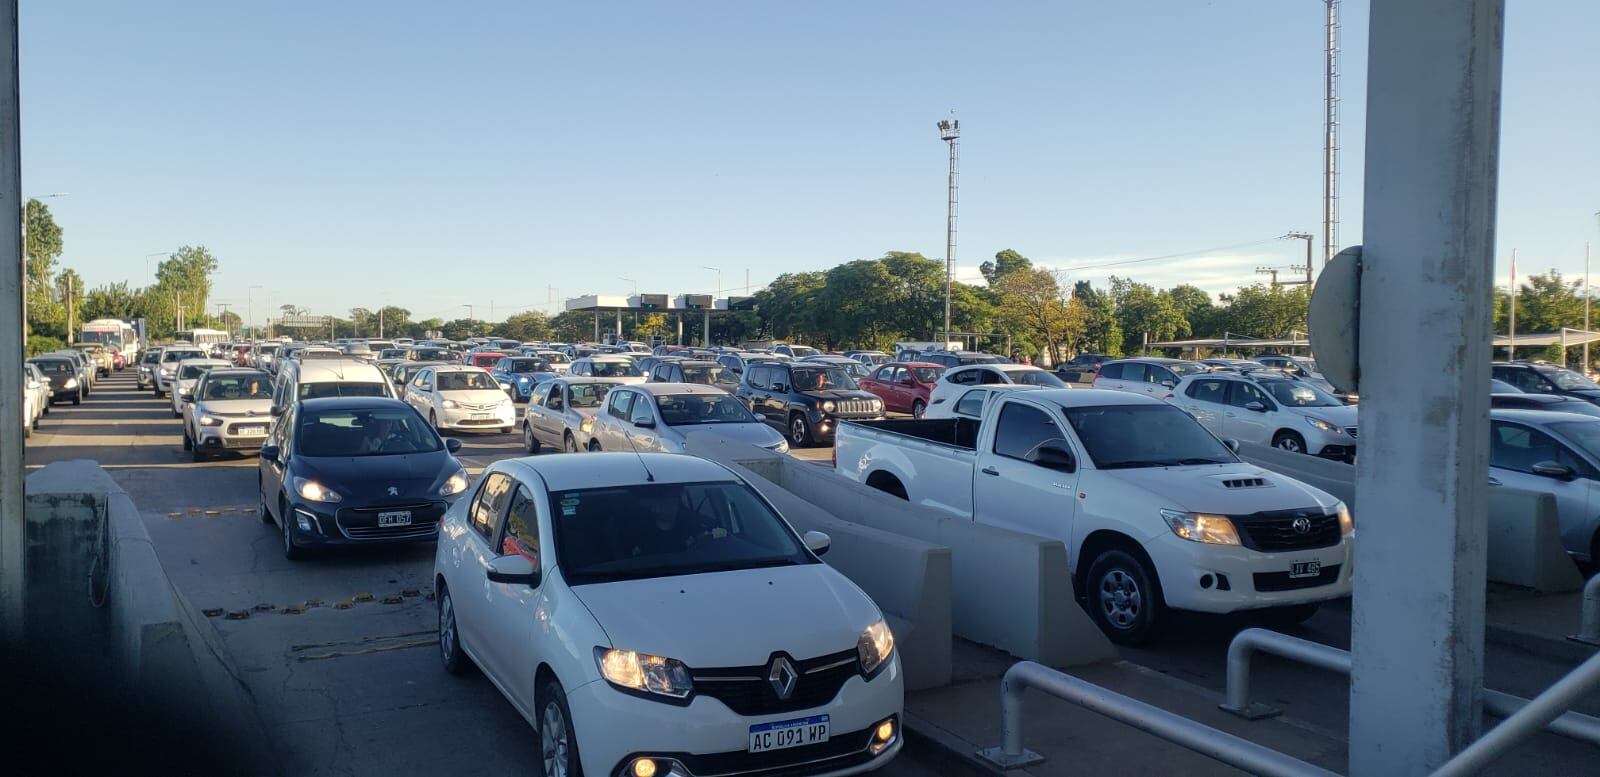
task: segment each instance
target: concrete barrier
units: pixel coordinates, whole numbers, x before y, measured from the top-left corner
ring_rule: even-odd
[[[833,470],[741,443],[708,440],[689,449],[696,455],[745,467],[837,519],[948,548],[952,559],[951,615],[954,633],[967,639],[998,648],[1019,657],[1055,666],[1072,666],[1117,658],[1116,651],[1075,600],[1064,544],[1055,540],[945,516],[840,477]]]
[[[1495,488],[1490,491],[1488,523],[1488,576],[1492,581],[1521,586],[1549,593],[1578,590],[1584,582],[1561,544],[1559,523],[1553,495],[1506,488]],[[1248,462],[1319,488],[1342,500],[1349,506],[1359,525],[1361,518],[1355,486],[1355,466],[1256,444],[1241,443],[1239,454]]]

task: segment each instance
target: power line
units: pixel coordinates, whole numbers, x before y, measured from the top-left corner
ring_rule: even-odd
[[[1083,270],[1096,269],[1180,258],[1271,243],[1280,240],[1281,236],[1274,237],[1242,243],[1165,255],[1070,267],[1056,268],[1061,272],[1074,272]]]

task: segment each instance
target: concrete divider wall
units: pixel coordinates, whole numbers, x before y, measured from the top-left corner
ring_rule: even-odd
[[[1553,495],[1500,487],[1490,490],[1488,525],[1488,577],[1493,581],[1526,587],[1548,593],[1578,590],[1583,580],[1561,544],[1559,523]],[[1362,519],[1355,490],[1355,466],[1256,444],[1241,443],[1240,454],[1247,462],[1295,479],[1325,491],[1349,505],[1357,521],[1357,539]]]
[[[1069,666],[1117,658],[1115,650],[1075,600],[1064,546],[1060,541],[944,516],[846,479],[829,469],[741,443],[707,440],[690,446],[691,453],[715,460],[742,465],[839,520],[867,526],[950,549],[952,562],[952,621],[954,633],[973,641],[996,647],[1016,656],[1055,666]]]

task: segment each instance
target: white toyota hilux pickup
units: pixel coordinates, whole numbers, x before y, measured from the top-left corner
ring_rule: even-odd
[[[1114,642],[1139,645],[1159,635],[1170,609],[1215,613],[1260,609],[1282,623],[1308,619],[1321,602],[1350,595],[1353,523],[1346,505],[1323,491],[1239,460],[1231,441],[1222,441],[1181,410],[1160,400],[1125,392],[1045,389],[1010,393],[986,406],[980,419],[896,420],[842,423],[835,445],[837,473],[940,513],[1062,540],[1080,602]]]

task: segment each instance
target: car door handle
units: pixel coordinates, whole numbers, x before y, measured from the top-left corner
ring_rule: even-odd
[[[1488,478],[1488,484],[1491,486],[1502,486],[1502,482],[1492,476]]]
[[[995,468],[993,467],[986,467],[980,470],[984,474],[993,476],[997,476],[1001,473]]]
[[[1223,417],[1227,417],[1230,418],[1235,417],[1235,414],[1232,412],[1225,412]]]

